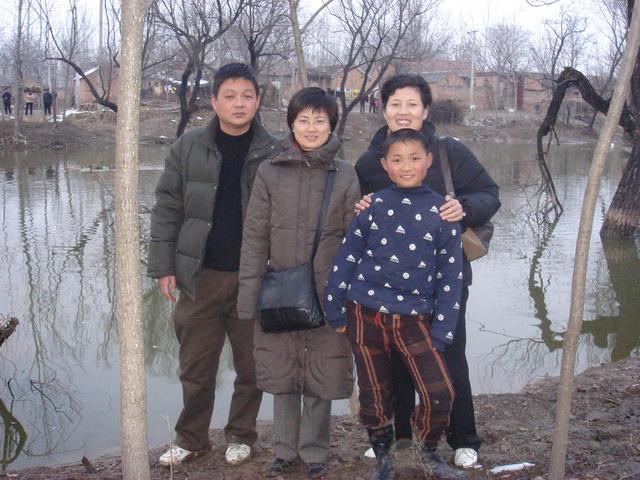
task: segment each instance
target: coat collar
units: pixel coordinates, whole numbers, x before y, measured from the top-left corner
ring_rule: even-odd
[[[335,157],[340,147],[341,143],[340,139],[335,135],[330,135],[329,139],[326,144],[316,150],[309,152],[305,152],[300,149],[294,139],[292,134],[290,134],[280,142],[280,153],[272,159],[272,163],[303,163],[312,168],[321,168],[331,170],[336,169],[335,161]]]
[[[265,148],[270,148],[273,142],[271,136],[260,122],[254,118],[251,123],[251,128],[253,133],[251,142],[250,151],[255,152],[260,151]],[[210,149],[217,151],[216,141],[217,129],[219,122],[218,116],[214,116],[202,131],[201,134],[201,141]]]
[[[384,126],[378,130],[371,141],[368,149],[379,154],[382,150],[382,146],[389,133],[388,127]],[[436,130],[435,125],[429,121],[425,120],[422,125],[421,132],[424,135],[429,138],[435,134]]]

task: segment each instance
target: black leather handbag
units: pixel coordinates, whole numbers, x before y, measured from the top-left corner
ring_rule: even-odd
[[[319,243],[323,224],[327,213],[329,200],[335,176],[335,171],[329,171],[326,179],[319,219],[315,235],[312,253],[310,261],[295,267],[279,271],[268,270],[264,278],[259,295],[258,308],[261,312],[260,323],[262,331],[266,333],[276,333],[305,330],[321,327],[325,324],[324,312],[321,307],[316,290],[313,263]]]
[[[481,226],[473,227],[467,227],[461,237],[464,254],[469,262],[482,257],[488,253],[489,247],[494,231],[494,227],[493,222],[489,221]],[[455,199],[455,194],[445,142],[443,138],[439,138],[439,142],[440,161],[447,193]]]

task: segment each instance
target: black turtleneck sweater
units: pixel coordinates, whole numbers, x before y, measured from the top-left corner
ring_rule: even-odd
[[[223,271],[238,271],[239,267],[242,233],[241,175],[245,159],[251,143],[252,137],[251,129],[243,135],[235,136],[225,134],[218,125],[215,141],[222,158],[222,162],[216,197],[211,229],[207,240],[206,251],[203,262],[203,267]]]

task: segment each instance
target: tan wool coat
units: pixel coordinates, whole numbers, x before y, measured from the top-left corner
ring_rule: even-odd
[[[294,143],[290,136],[281,143],[282,151],[271,160],[261,164],[257,172],[245,219],[240,267],[240,282],[238,312],[240,319],[246,320],[260,318],[257,309],[258,296],[269,260],[276,271],[297,266],[310,260],[327,171],[336,169],[336,175],[314,265],[317,294],[322,297],[328,274],[341,241],[354,215],[354,204],[360,197],[359,183],[354,168],[347,162],[335,158],[341,141],[332,135],[326,145],[315,151],[303,153]],[[297,393],[328,399],[348,398],[352,392],[353,369],[351,348],[346,334],[338,334],[327,325],[313,330],[265,335],[257,322],[254,337],[257,385],[261,390],[274,394]]]

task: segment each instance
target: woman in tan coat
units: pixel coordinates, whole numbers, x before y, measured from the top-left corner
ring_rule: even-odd
[[[268,263],[272,269],[278,271],[300,265],[310,260],[328,170],[336,170],[335,178],[314,264],[317,293],[321,299],[335,254],[354,215],[353,206],[360,194],[357,176],[351,164],[335,158],[341,141],[331,133],[336,126],[338,113],[335,99],[318,88],[312,87],[298,91],[290,101],[287,119],[291,134],[281,144],[281,153],[261,164],[257,172],[245,219],[240,267],[240,285],[238,311],[241,322],[259,318],[257,307],[258,296]],[[267,471],[267,478],[284,474],[298,457],[306,464],[308,477],[317,478],[326,474],[328,469],[331,400],[349,397],[352,391],[353,371],[351,350],[347,338],[334,332],[328,324],[316,329],[295,332],[263,333],[258,322],[255,329],[255,357],[258,388],[274,395],[274,448],[276,458]]]

